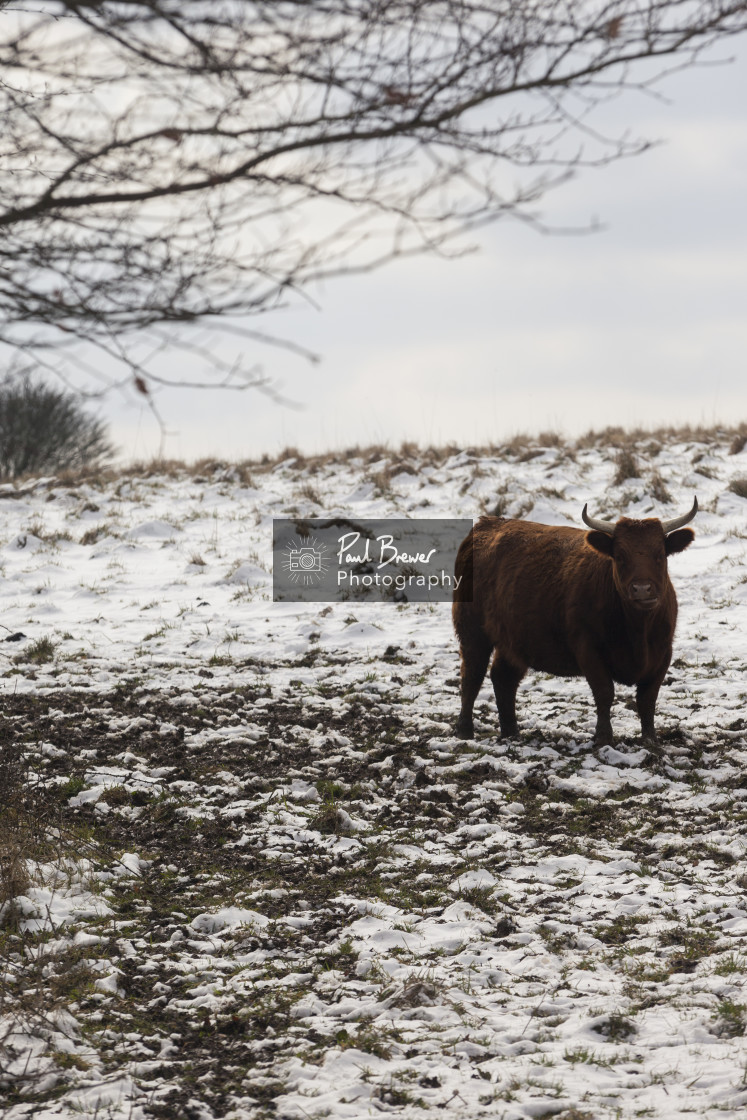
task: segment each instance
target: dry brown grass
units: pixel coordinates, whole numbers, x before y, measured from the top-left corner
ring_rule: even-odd
[[[744,449],[747,444],[747,425],[740,425],[739,429],[735,433],[729,448],[729,454],[732,455],[738,454]]]
[[[110,534],[110,527],[105,524],[100,524],[85,531],[82,535],[79,543],[85,546],[89,546],[97,543],[100,539]]]
[[[393,473],[397,472],[392,470],[390,464],[375,472],[370,475],[370,481],[374,484],[377,494],[383,497],[392,497],[393,493],[391,481]]]
[[[18,746],[10,742],[4,742],[0,754],[0,788],[2,795],[0,802],[0,928],[14,928],[17,918],[14,901],[27,890],[30,884],[26,861],[39,855],[45,836],[45,813],[40,812],[41,804],[35,795],[35,788],[30,776],[28,763],[24,759]]]
[[[323,506],[323,500],[318,490],[309,482],[307,482],[302,485],[298,491],[298,496],[316,505]]]
[[[613,481],[613,485],[620,485],[630,479],[641,477],[641,470],[636,456],[630,446],[626,445],[620,447],[615,457],[615,465],[616,469]]]
[[[649,483],[649,491],[654,500],[663,504],[671,501],[671,494],[668,489],[664,480],[658,471],[654,471],[651,475]]]
[[[536,442],[526,433],[516,433],[508,440],[494,446],[493,450],[500,458],[517,457],[523,453]]]
[[[55,864],[58,869],[75,864],[80,854],[81,840],[62,826],[60,803],[34,777],[33,770],[23,755],[21,745],[7,740],[0,742],[0,877],[0,1019],[4,1020],[0,1034],[0,1053],[6,1036],[15,1030],[45,1035],[57,1007],[66,1006],[75,993],[85,987],[92,988],[96,975],[86,958],[87,949],[71,946],[52,960],[41,951],[37,933],[26,929],[22,920],[24,912],[17,903],[34,885],[35,864]],[[29,1088],[34,1084],[34,1075],[21,1073],[17,1085]]]
[[[578,448],[639,446],[639,450],[646,441],[655,441],[661,445],[673,442],[686,442],[711,444],[730,441],[738,429],[724,426],[681,425],[683,426],[663,426],[649,429],[641,428],[626,429],[619,426],[612,426],[599,430],[591,430],[576,441]]]
[[[402,470],[416,471],[425,466],[439,466],[455,455],[464,452],[474,457],[490,457],[500,460],[528,461],[549,448],[556,449],[559,455],[573,459],[580,450],[597,449],[639,456],[644,462],[655,457],[666,443],[680,442],[710,446],[718,444],[726,445],[730,454],[739,454],[747,445],[747,422],[735,426],[692,426],[626,429],[618,425],[590,431],[575,439],[556,431],[544,431],[537,434],[517,433],[506,439],[481,445],[460,445],[453,442],[437,447],[421,447],[414,441],[404,441],[396,450],[383,443],[358,446],[315,454],[305,454],[292,445],[275,455],[267,454],[234,462],[216,458],[203,458],[191,463],[170,459],[160,459],[104,468],[89,468],[76,472],[65,472],[57,477],[55,485],[73,489],[82,484],[102,487],[114,481],[156,477],[210,479],[222,472],[243,485],[257,486],[256,478],[272,471],[281,463],[292,461],[289,469],[309,477],[324,469],[358,463],[363,467],[386,460],[386,468],[393,473]],[[35,476],[15,481],[18,488]]]

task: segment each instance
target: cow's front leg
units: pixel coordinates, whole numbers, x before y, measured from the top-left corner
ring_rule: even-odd
[[[614,737],[611,722],[611,708],[614,701],[614,686],[611,676],[605,680],[594,684],[590,681],[597,712],[597,719],[594,737],[594,746],[614,745]]]
[[[594,739],[595,746],[613,745],[614,739],[611,723],[611,710],[614,699],[614,683],[611,675],[594,650],[584,650],[578,657],[579,666],[591,689],[596,707],[597,717]]]
[[[654,678],[639,682],[636,691],[638,712],[641,724],[643,742],[655,745],[658,741],[655,728],[655,708],[659,692],[666,670],[666,669]]]

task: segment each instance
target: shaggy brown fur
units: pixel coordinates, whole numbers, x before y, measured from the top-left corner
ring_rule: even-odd
[[[595,744],[613,743],[610,715],[615,682],[636,686],[638,708],[644,740],[656,742],[654,714],[658,692],[670,662],[677,612],[676,596],[667,572],[667,556],[687,548],[695,536],[690,528],[681,528],[665,536],[660,520],[619,519],[612,534],[483,516],[459,548],[455,573],[466,577],[454,595],[453,618],[461,649],[461,711],[455,733],[465,739],[474,738],[472,709],[494,650],[490,673],[503,737],[517,734],[515,702],[518,686],[528,668],[563,676],[584,676],[590,685],[597,709]],[[472,602],[463,601],[461,588],[473,586]]]

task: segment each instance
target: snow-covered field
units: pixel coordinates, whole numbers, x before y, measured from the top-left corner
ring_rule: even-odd
[[[641,439],[634,449],[643,476],[616,483],[615,448],[521,445],[495,453],[362,454],[343,460],[133,473],[100,483],[39,480],[0,491],[0,1117],[353,1119],[373,1115],[519,1118],[738,1117],[747,1103],[747,837],[747,634],[747,482],[747,450],[729,455],[730,435]],[[661,749],[642,748],[630,690],[620,689],[613,713],[617,747],[593,748],[594,711],[585,681],[529,675],[519,691],[521,737],[501,743],[488,685],[477,702],[477,740],[465,744],[451,735],[458,708],[458,658],[447,605],[271,603],[271,518],[286,515],[475,516],[498,505],[505,515],[578,526],[583,503],[600,517],[673,515],[687,510],[695,493],[700,503],[694,546],[669,562],[681,609],[673,665],[658,706]]]

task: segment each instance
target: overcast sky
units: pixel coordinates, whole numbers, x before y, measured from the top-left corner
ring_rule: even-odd
[[[548,224],[581,227],[598,218],[605,228],[588,236],[545,236],[515,221],[503,220],[480,234],[480,251],[451,262],[429,257],[395,263],[374,275],[336,281],[313,293],[321,309],[305,306],[279,316],[275,329],[323,356],[318,366],[277,350],[246,350],[247,366],[258,360],[301,410],[279,407],[257,393],[164,391],[157,400],[170,432],[163,448],[167,456],[191,459],[206,455],[239,458],[277,452],[289,444],[311,452],[374,442],[483,443],[519,432],[552,429],[572,434],[613,424],[653,426],[663,423],[735,423],[747,419],[747,119],[747,46],[742,39],[722,46],[715,57],[737,56],[734,64],[677,74],[660,85],[667,102],[630,94],[610,109],[608,124],[664,143],[654,150],[600,170],[591,170],[547,196],[541,209]],[[104,408],[124,459],[149,457],[159,449],[159,431],[141,402],[114,397]],[[181,353],[163,359],[171,373],[188,364]],[[225,355],[242,352],[242,343],[230,338],[222,343]]]

